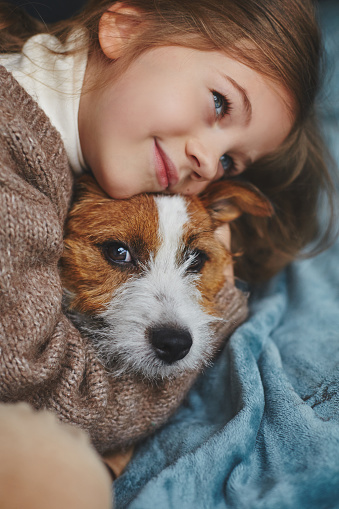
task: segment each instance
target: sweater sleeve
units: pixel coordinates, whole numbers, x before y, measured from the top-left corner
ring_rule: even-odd
[[[50,408],[55,410],[61,419],[87,428],[89,420],[98,418],[105,407],[107,396],[107,383],[102,369],[90,348],[78,332],[63,314],[61,309],[62,291],[58,268],[58,264],[63,248],[63,225],[71,198],[72,178],[65,151],[60,136],[37,105],[4,68],[0,68],[1,103],[0,124],[0,325],[1,356],[0,383],[0,400],[5,401],[28,401],[37,408]]]

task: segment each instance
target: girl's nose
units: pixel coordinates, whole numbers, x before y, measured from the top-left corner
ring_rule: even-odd
[[[192,172],[191,177],[193,180],[210,181],[217,179],[220,171],[219,158],[213,149],[213,148],[203,144],[197,139],[190,138],[186,144],[186,154],[191,164]]]

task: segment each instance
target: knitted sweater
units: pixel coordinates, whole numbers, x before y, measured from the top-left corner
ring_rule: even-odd
[[[38,409],[45,408],[53,410],[60,419],[87,430],[97,450],[102,453],[133,443],[150,433],[167,419],[179,405],[196,377],[197,373],[186,373],[173,380],[153,383],[129,374],[118,378],[108,374],[97,359],[95,351],[87,338],[83,338],[63,313],[61,308],[62,290],[58,269],[58,264],[63,248],[63,226],[70,203],[72,188],[72,175],[61,138],[43,111],[7,71],[0,65],[0,332],[0,400],[5,402],[26,401]],[[246,300],[238,290],[226,287],[217,297],[228,321],[219,326],[218,336],[222,345],[225,337],[246,317]]]

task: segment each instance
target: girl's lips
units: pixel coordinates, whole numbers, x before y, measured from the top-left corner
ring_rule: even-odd
[[[175,166],[171,160],[159,145],[155,138],[155,163],[157,178],[159,183],[163,189],[167,189],[167,188],[176,184],[179,180],[177,171]]]

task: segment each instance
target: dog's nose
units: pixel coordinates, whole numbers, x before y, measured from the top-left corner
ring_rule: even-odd
[[[158,357],[166,363],[171,364],[185,357],[188,353],[192,345],[192,338],[190,333],[186,330],[173,328],[164,327],[162,328],[152,328],[149,334],[151,343]]]

